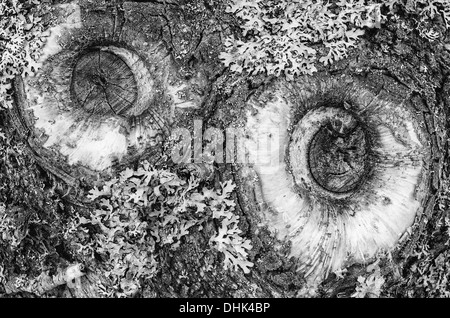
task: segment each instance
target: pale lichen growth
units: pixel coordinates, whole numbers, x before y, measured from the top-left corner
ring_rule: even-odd
[[[225,256],[224,269],[243,270],[246,274],[253,265],[248,259],[248,252],[252,247],[249,240],[242,237],[242,231],[238,228],[239,218],[234,212],[235,202],[230,198],[235,187],[230,180],[222,184],[220,189],[201,188],[201,180],[192,176],[187,179],[169,170],[156,168],[144,161],[137,170],[127,169],[121,172],[119,176],[90,191],[89,198],[97,203],[98,208],[89,215],[76,214],[70,220],[65,237],[72,242],[72,250],[86,258],[92,258],[95,252],[104,258],[103,275],[111,280],[109,292],[118,296],[131,296],[139,290],[144,280],[152,278],[160,270],[158,251],[165,247],[175,251],[192,232],[202,230],[207,222],[216,221],[220,224],[216,234],[210,238],[211,251],[216,250]],[[91,233],[92,226],[98,229],[95,233]]]
[[[283,76],[290,80],[297,76],[316,72],[319,64],[330,65],[347,57],[349,50],[358,46],[359,39],[365,34],[365,29],[380,28],[384,22],[399,9],[405,10],[409,13],[419,15],[421,24],[428,19],[433,19],[438,15],[442,16],[448,29],[450,22],[450,4],[445,0],[395,0],[384,2],[369,0],[343,0],[331,3],[327,1],[303,0],[285,0],[281,1],[265,0],[230,0],[226,11],[233,14],[239,19],[242,36],[238,39],[232,35],[224,39],[225,50],[220,56],[222,62],[234,72],[239,73],[245,72],[252,75],[265,74],[279,77]],[[439,33],[434,30],[426,30],[420,27],[423,37],[433,40],[439,37]]]
[[[41,49],[49,34],[46,29],[41,17],[44,12],[49,12],[52,10],[50,6],[39,1],[32,1],[0,0],[0,108],[11,108],[13,103],[12,90],[12,82],[17,75],[22,75],[34,74],[39,67],[37,62],[41,53]]]

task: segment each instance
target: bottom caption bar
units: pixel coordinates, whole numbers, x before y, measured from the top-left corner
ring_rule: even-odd
[[[216,304],[221,302],[219,301],[214,301],[214,304],[196,304],[187,302],[179,305],[179,313],[197,313],[209,315],[213,314],[214,312],[223,313],[267,313],[270,309],[270,302],[224,302],[221,304]]]

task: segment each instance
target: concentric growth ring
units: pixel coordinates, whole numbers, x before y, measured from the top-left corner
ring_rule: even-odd
[[[72,77],[72,98],[76,100],[80,106],[90,113],[111,115],[124,115],[134,104],[137,98],[138,94],[137,84],[133,72],[123,59],[113,53],[96,49],[82,54],[78,60],[74,69]]]
[[[361,184],[368,173],[370,156],[369,137],[359,119],[353,114],[343,108],[331,107],[322,107],[308,113],[298,124],[292,135],[289,156],[290,166],[296,181],[308,178],[313,180],[326,191],[337,194],[347,194],[356,189]]]

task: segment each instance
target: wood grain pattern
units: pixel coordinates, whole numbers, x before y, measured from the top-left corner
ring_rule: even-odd
[[[74,69],[72,80],[72,96],[84,109],[91,113],[98,114],[107,114],[124,115],[128,110],[132,108],[137,96],[137,85],[132,71],[122,59],[113,53],[98,50],[86,53],[80,57]]]
[[[311,143],[309,151],[309,164],[312,175],[316,181],[327,190],[334,192],[341,193],[353,190],[364,175],[367,158],[366,145],[367,147],[366,138],[363,130],[355,121],[348,126],[337,119],[334,123],[330,122],[319,130]]]

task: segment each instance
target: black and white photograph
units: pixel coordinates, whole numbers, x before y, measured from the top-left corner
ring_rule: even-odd
[[[450,119],[450,0],[97,0],[0,0],[0,298],[136,298],[153,299],[152,308],[158,308],[158,300],[173,299],[167,311],[213,316],[219,313],[277,313],[284,303],[299,307],[303,298],[450,298],[450,164],[449,151]]]

